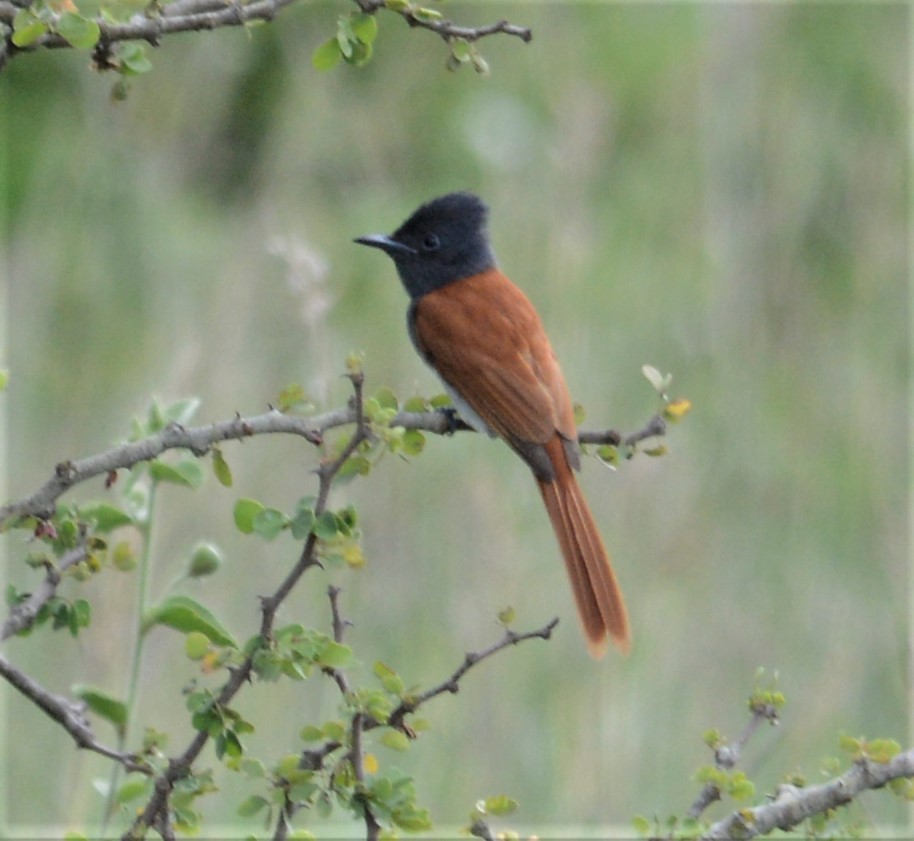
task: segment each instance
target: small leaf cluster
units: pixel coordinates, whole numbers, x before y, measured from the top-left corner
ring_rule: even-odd
[[[753,714],[767,718],[773,724],[777,724],[778,716],[786,702],[785,696],[777,687],[779,678],[778,673],[774,672],[768,677],[765,669],[761,668],[756,671],[754,688],[747,701],[747,705]]]
[[[227,757],[233,759],[239,759],[244,751],[241,737],[254,731],[254,725],[246,720],[235,710],[219,702],[212,692],[206,688],[189,692],[186,702],[187,708],[191,713],[191,725],[198,731],[205,732],[213,739],[217,758]]]
[[[338,16],[336,35],[324,42],[315,49],[312,55],[312,65],[319,70],[330,70],[342,60],[349,64],[359,67],[364,65],[372,58],[373,46],[378,30],[377,20],[374,15],[356,11]]]
[[[342,668],[351,660],[352,652],[349,647],[316,630],[306,628],[299,624],[290,624],[276,631],[272,640],[266,643],[259,637],[253,638],[246,647],[244,653],[253,655],[252,667],[255,674],[265,681],[275,681],[284,676],[296,680],[304,680],[310,677],[316,669]]]
[[[351,567],[360,567],[365,564],[360,542],[361,536],[356,509],[350,504],[335,511],[325,510],[318,515],[315,510],[315,498],[308,496],[299,500],[293,512],[288,514],[250,498],[238,499],[233,510],[233,518],[237,529],[244,534],[254,534],[270,542],[286,531],[295,541],[302,541],[312,535],[318,540],[317,553],[323,561],[344,563]]]
[[[58,4],[57,8],[48,3],[37,2],[20,9],[14,17],[12,41],[15,46],[22,48],[29,47],[47,33],[55,33],[74,47],[80,49],[89,49],[97,44],[101,33],[97,22],[81,15],[72,3]]]
[[[869,740],[863,737],[853,737],[843,732],[839,738],[839,746],[842,751],[851,756],[852,761],[857,762],[865,759],[882,764],[890,762],[901,750],[900,744],[893,739],[879,738]]]
[[[704,785],[711,785],[721,795],[727,795],[736,801],[743,802],[752,799],[755,794],[755,785],[743,771],[733,771],[711,765],[699,767],[694,777],[696,781]]]
[[[300,728],[299,737],[305,746],[300,753],[285,755],[272,764],[237,752],[226,759],[227,765],[263,786],[263,791],[250,794],[236,808],[240,817],[260,817],[270,826],[281,814],[287,819],[300,812],[322,818],[330,817],[335,807],[363,820],[366,808],[381,825],[406,831],[428,830],[433,826],[428,811],[417,804],[413,779],[393,768],[383,773],[376,753],[361,748],[363,734],[373,732],[377,746],[403,753],[427,723],[419,718],[395,727],[390,722],[395,711],[412,698],[399,674],[385,664],[376,663],[371,671],[377,684],[350,688],[346,682],[337,717],[319,724],[309,723]],[[354,665],[350,648],[314,630],[291,624],[277,632],[275,644],[255,652],[255,673],[261,680],[300,679],[319,672],[337,676]],[[211,696],[201,695],[198,702],[207,717],[194,723],[222,732],[226,723],[223,710],[213,719]],[[244,750],[239,738],[237,747]]]
[[[118,101],[127,95],[130,78],[149,72],[153,67],[146,50],[146,45],[138,41],[124,41],[114,45],[105,45],[102,50],[100,21],[114,23],[125,22],[133,15],[155,5],[155,0],[108,0],[97,7],[98,17],[93,17],[82,10],[71,0],[35,0],[31,4],[22,6],[13,19],[11,40],[15,46],[24,49],[34,47],[45,35],[57,35],[76,49],[95,50],[95,66],[99,69],[112,70],[120,75],[112,90],[112,97]]]
[[[91,619],[91,604],[84,599],[69,600],[58,596],[54,596],[44,603],[37,612],[32,623],[18,632],[19,636],[28,636],[34,628],[50,623],[52,630],[67,629],[73,637],[78,636],[80,630],[89,626]],[[20,591],[11,584],[6,587],[6,603],[8,607],[13,608],[27,600],[30,593]]]
[[[670,398],[669,389],[672,382],[672,373],[662,374],[653,366],[646,364],[642,366],[642,373],[656,393],[659,399],[657,414],[663,423],[679,423],[692,408],[691,400],[683,398]],[[668,449],[663,443],[641,448],[637,443],[626,442],[618,444],[604,444],[597,449],[597,455],[605,463],[614,468],[623,460],[631,459],[637,451],[651,457],[659,457],[668,454]],[[576,406],[576,410],[582,416],[584,411]]]
[[[446,64],[447,69],[453,72],[464,66],[472,66],[477,73],[486,76],[489,72],[489,65],[480,53],[475,43],[461,37],[454,37],[447,39],[450,51]]]
[[[389,387],[382,387],[374,394],[364,400],[363,411],[365,419],[371,427],[371,433],[349,456],[337,474],[337,480],[344,483],[358,476],[367,476],[388,452],[406,458],[420,454],[424,448],[426,439],[423,431],[390,425],[401,410],[400,401]],[[430,411],[432,403],[421,397],[414,397],[404,402],[402,410],[409,412]],[[337,456],[347,448],[351,440],[351,434],[345,434],[336,439],[331,455]]]

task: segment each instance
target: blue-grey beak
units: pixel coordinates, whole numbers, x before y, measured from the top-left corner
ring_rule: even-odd
[[[412,255],[417,253],[416,250],[386,235],[376,234],[358,237],[353,242],[365,245],[378,248],[384,251],[393,258],[402,255]]]

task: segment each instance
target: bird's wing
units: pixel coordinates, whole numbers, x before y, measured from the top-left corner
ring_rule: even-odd
[[[411,320],[411,333],[420,353],[439,374],[494,431],[513,445],[545,444],[558,432],[567,440],[574,440],[576,436],[572,405],[564,379],[537,313],[522,291],[496,269],[491,270],[447,285],[421,298],[414,308]]]

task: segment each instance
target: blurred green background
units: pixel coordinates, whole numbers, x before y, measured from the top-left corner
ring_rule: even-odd
[[[392,230],[421,201],[454,188],[472,188],[492,205],[491,233],[501,264],[538,306],[589,428],[635,429],[656,409],[641,364],[674,372],[674,394],[693,400],[694,412],[671,433],[668,458],[637,458],[614,473],[588,458],[581,476],[627,595],[636,639],[630,658],[588,659],[549,524],[526,468],[503,446],[469,435],[430,440],[424,455],[408,463],[394,458],[338,496],[360,507],[368,567],[308,574],[282,618],[327,627],[326,584],[339,584],[365,676],[378,658],[425,687],[444,679],[464,655],[497,639],[496,611],[511,604],[523,629],[562,617],[553,642],[525,644],[468,675],[459,694],[426,709],[433,728],[404,756],[378,748],[379,762],[412,772],[439,828],[462,824],[476,798],[505,791],[522,803],[511,824],[546,835],[629,824],[631,816],[683,812],[699,788],[689,776],[711,757],[700,736],[710,726],[736,736],[757,666],[777,671],[788,702],[780,729],[757,736],[744,765],[765,791],[796,769],[815,782],[841,731],[909,742],[908,387],[909,9],[903,4],[452,4],[444,11],[464,24],[508,19],[534,27],[531,45],[500,36],[480,43],[492,74],[446,73],[443,43],[384,14],[372,64],[318,74],[309,58],[350,4],[299,3],[268,27],[169,38],[151,54],[156,70],[135,82],[126,103],[111,102],[112,78],[89,71],[85,53],[19,56],[0,76],[5,224],[3,353],[14,380],[2,399],[7,422],[7,495],[18,498],[38,486],[59,459],[90,454],[120,441],[151,399],[200,395],[202,422],[261,411],[289,382],[300,381],[328,408],[347,398],[342,359],[351,348],[365,351],[368,391],[388,385],[404,396],[441,390],[410,347],[404,328],[405,297],[389,261],[350,242],[358,233]],[[314,487],[312,449],[296,440],[262,440],[226,447],[236,486],[164,493],[152,589],[161,594],[200,536],[221,544],[229,560],[220,575],[188,588],[244,638],[257,630],[257,602],[296,558],[293,544],[240,537],[230,521],[235,498],[249,495],[286,510]],[[4,809],[14,835],[95,825],[101,804],[91,781],[108,777],[105,761],[75,751],[69,737],[16,695],[6,693]],[[94,601],[94,625],[77,640],[47,631],[6,644],[5,654],[58,693],[81,681],[121,693],[134,620],[134,577],[111,572],[69,589]],[[319,678],[303,685],[253,686],[238,707],[260,726],[247,747],[266,761],[299,748],[300,725],[335,714],[336,688]],[[195,673],[177,634],[161,630],[149,639],[139,720],[172,733],[173,751],[190,737],[179,687]],[[199,803],[213,826],[238,835],[260,825],[231,818],[245,786],[223,772],[220,793]],[[872,794],[857,815],[897,827],[906,814],[888,795]],[[12,581],[28,586],[21,542],[6,537]]]

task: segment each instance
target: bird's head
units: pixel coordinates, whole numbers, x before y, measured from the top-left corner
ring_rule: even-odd
[[[382,249],[393,259],[401,279],[411,298],[416,299],[451,282],[475,275],[495,265],[495,260],[486,231],[487,207],[477,196],[468,192],[455,192],[434,199],[422,205],[391,235],[378,234],[359,237],[354,242]]]

